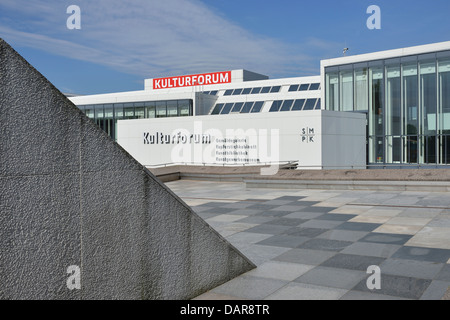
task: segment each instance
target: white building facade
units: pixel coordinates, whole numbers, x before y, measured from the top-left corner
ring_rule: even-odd
[[[75,104],[143,165],[152,166],[175,164],[241,165],[297,162],[299,168],[316,169],[447,166],[450,162],[450,42],[338,58],[321,61],[320,76],[271,79],[264,75],[244,70],[237,70],[152,79],[145,80],[145,90],[87,96],[69,97]]]
[[[145,89],[141,91],[73,97],[69,98],[95,122],[142,164],[148,167],[175,164],[245,165],[296,163],[302,168],[314,169],[331,168],[365,168],[365,115],[327,111],[323,110],[321,103],[321,85],[319,76],[278,79],[271,80],[266,76],[243,70],[221,72],[145,80]]]

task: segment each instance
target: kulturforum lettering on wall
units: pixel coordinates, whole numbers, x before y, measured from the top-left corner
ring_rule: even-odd
[[[190,75],[171,77],[153,79],[153,89],[161,89],[174,88],[194,86],[205,85],[211,85],[218,84],[231,83],[231,71],[226,71],[224,72],[208,73],[204,74]]]

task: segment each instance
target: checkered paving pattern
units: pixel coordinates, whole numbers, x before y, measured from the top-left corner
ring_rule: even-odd
[[[450,285],[450,198],[447,193],[303,190],[247,189],[239,183],[196,182],[181,180],[167,185],[192,207],[194,211],[259,267],[202,295],[199,299],[400,299],[442,299]],[[378,266],[381,271],[381,289],[368,289],[367,280],[372,274],[367,272],[369,266]]]

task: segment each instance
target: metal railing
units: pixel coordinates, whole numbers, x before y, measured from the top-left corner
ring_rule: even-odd
[[[292,160],[290,161],[267,162],[249,163],[216,163],[194,162],[181,162],[150,165],[143,165],[148,168],[159,168],[175,166],[194,166],[227,167],[235,167],[268,166],[278,165],[282,168],[302,169],[313,170],[344,170],[379,169],[450,169],[450,164],[376,164],[354,165],[337,166],[335,165],[301,165],[298,160]]]
[[[227,167],[240,167],[245,166],[243,167],[260,166],[267,166],[278,165],[281,167],[298,167],[298,160],[293,160],[291,161],[265,162],[249,163],[216,163],[194,162],[177,162],[160,164],[148,165],[144,165],[145,167],[150,168],[160,168],[176,166],[196,166]]]

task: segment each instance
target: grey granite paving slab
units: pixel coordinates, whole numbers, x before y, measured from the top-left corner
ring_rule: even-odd
[[[320,220],[341,221],[347,221],[357,216],[356,215],[348,214],[329,213],[328,214],[324,214],[315,218],[315,219]]]
[[[403,245],[412,238],[412,235],[397,234],[383,233],[370,233],[365,236],[358,241],[370,242],[379,243],[392,244]]]
[[[332,268],[328,267],[316,267],[311,270],[307,272],[293,281],[297,282],[306,283],[323,286],[346,289],[350,289],[357,285],[362,279],[366,279],[368,276],[365,272],[345,269]]]
[[[327,213],[336,209],[335,207],[328,207],[312,206],[308,206],[306,207],[301,209],[298,211],[313,212]]]
[[[342,300],[374,300],[378,301],[397,300],[413,300],[411,299],[404,298],[402,297],[385,295],[376,293],[374,292],[365,292],[353,290],[350,290],[344,295],[339,299]]]
[[[256,277],[245,275],[234,279],[212,290],[212,292],[225,295],[234,296],[245,299],[258,300],[263,299],[289,283],[288,281]]]
[[[246,207],[246,209],[260,210],[264,210],[264,211],[273,209],[281,206],[277,205],[270,205],[263,203],[255,203],[257,204],[252,204]]]
[[[278,218],[274,217],[266,217],[257,215],[254,215],[250,216],[243,216],[243,218],[239,220],[237,220],[237,222],[250,223],[259,224],[263,224],[276,219]]]
[[[323,233],[317,236],[317,237],[331,240],[335,240],[350,241],[354,242],[359,240],[368,234],[368,232],[362,231],[340,230],[330,229]]]
[[[272,211],[279,211],[294,212],[299,211],[305,208],[304,206],[296,205],[292,205],[291,204],[287,205],[277,206],[269,210]]]
[[[312,238],[319,236],[323,234],[328,231],[328,229],[310,228],[299,227],[295,227],[285,232],[286,234],[296,236],[302,236]]]
[[[302,200],[298,201],[298,203],[299,205],[309,207],[317,204],[321,202],[319,201],[305,201]]]
[[[437,280],[446,281],[450,281],[450,266],[449,264],[445,264],[442,269],[441,269],[439,273],[435,278]]]
[[[334,251],[338,252],[344,249],[350,245],[352,244],[352,242],[346,241],[335,240],[331,240],[319,238],[315,238],[307,241],[298,246],[298,248],[305,249],[321,250],[328,251]]]
[[[372,223],[352,222],[345,222],[336,227],[336,229],[340,230],[344,230],[363,231],[372,231],[381,226],[381,224]]]
[[[313,219],[322,215],[323,215],[323,213],[317,212],[293,212],[283,217],[290,218],[309,219]]]
[[[386,274],[417,278],[428,279],[434,279],[442,269],[444,265],[443,263],[438,263],[427,261],[396,259],[391,258],[386,260],[379,266],[381,270],[382,275]]]
[[[399,276],[391,275],[381,275],[381,287],[378,291],[377,289],[371,290],[367,287],[367,280],[363,280],[352,289],[353,290],[361,291],[366,292],[375,292],[379,294],[391,296],[396,296],[404,298],[413,299],[420,299],[431,283],[431,280],[421,279],[416,278]]]
[[[296,201],[306,198],[303,196],[281,196],[283,197],[279,197],[273,200],[285,200]]]
[[[287,262],[304,264],[317,266],[336,254],[336,252],[305,249],[295,248],[281,254],[272,260]]]
[[[330,229],[334,229],[343,223],[342,221],[326,220],[320,220],[312,219],[308,221],[300,225],[300,227],[307,228]]]
[[[274,225],[266,224],[263,224],[256,226],[247,230],[247,232],[261,233],[266,234],[273,234],[271,235],[281,234],[292,228],[293,227],[287,226]]]
[[[450,258],[450,250],[446,249],[427,248],[421,247],[404,246],[398,250],[391,258],[396,258],[410,260],[416,260],[436,262],[446,263]]]
[[[299,283],[292,282],[287,285],[269,296],[265,299],[272,300],[336,300],[343,296],[348,290],[342,289],[312,285],[311,284]]]
[[[450,281],[445,281],[433,280],[421,297],[420,300],[441,300],[448,291],[450,288]]]
[[[384,258],[367,256],[355,255],[339,253],[334,256],[320,264],[321,266],[326,267],[341,268],[345,269],[358,270],[367,272],[367,269],[371,266],[378,266],[385,260]]]
[[[277,217],[281,217],[286,216],[292,213],[291,211],[282,211],[270,210],[266,210],[268,211],[263,211],[257,214],[260,216]]]
[[[376,257],[387,258],[391,257],[397,250],[401,248],[401,245],[383,244],[379,243],[361,242],[355,242],[343,250],[341,252],[347,254],[373,256]]]
[[[278,225],[295,227],[307,221],[307,220],[302,219],[290,218],[285,218],[281,217],[283,218],[275,218],[265,222],[265,224],[269,224]]]
[[[276,235],[269,238],[259,242],[257,244],[273,246],[281,247],[294,248],[302,244],[310,239],[310,238],[306,237],[302,237],[286,235]]]

